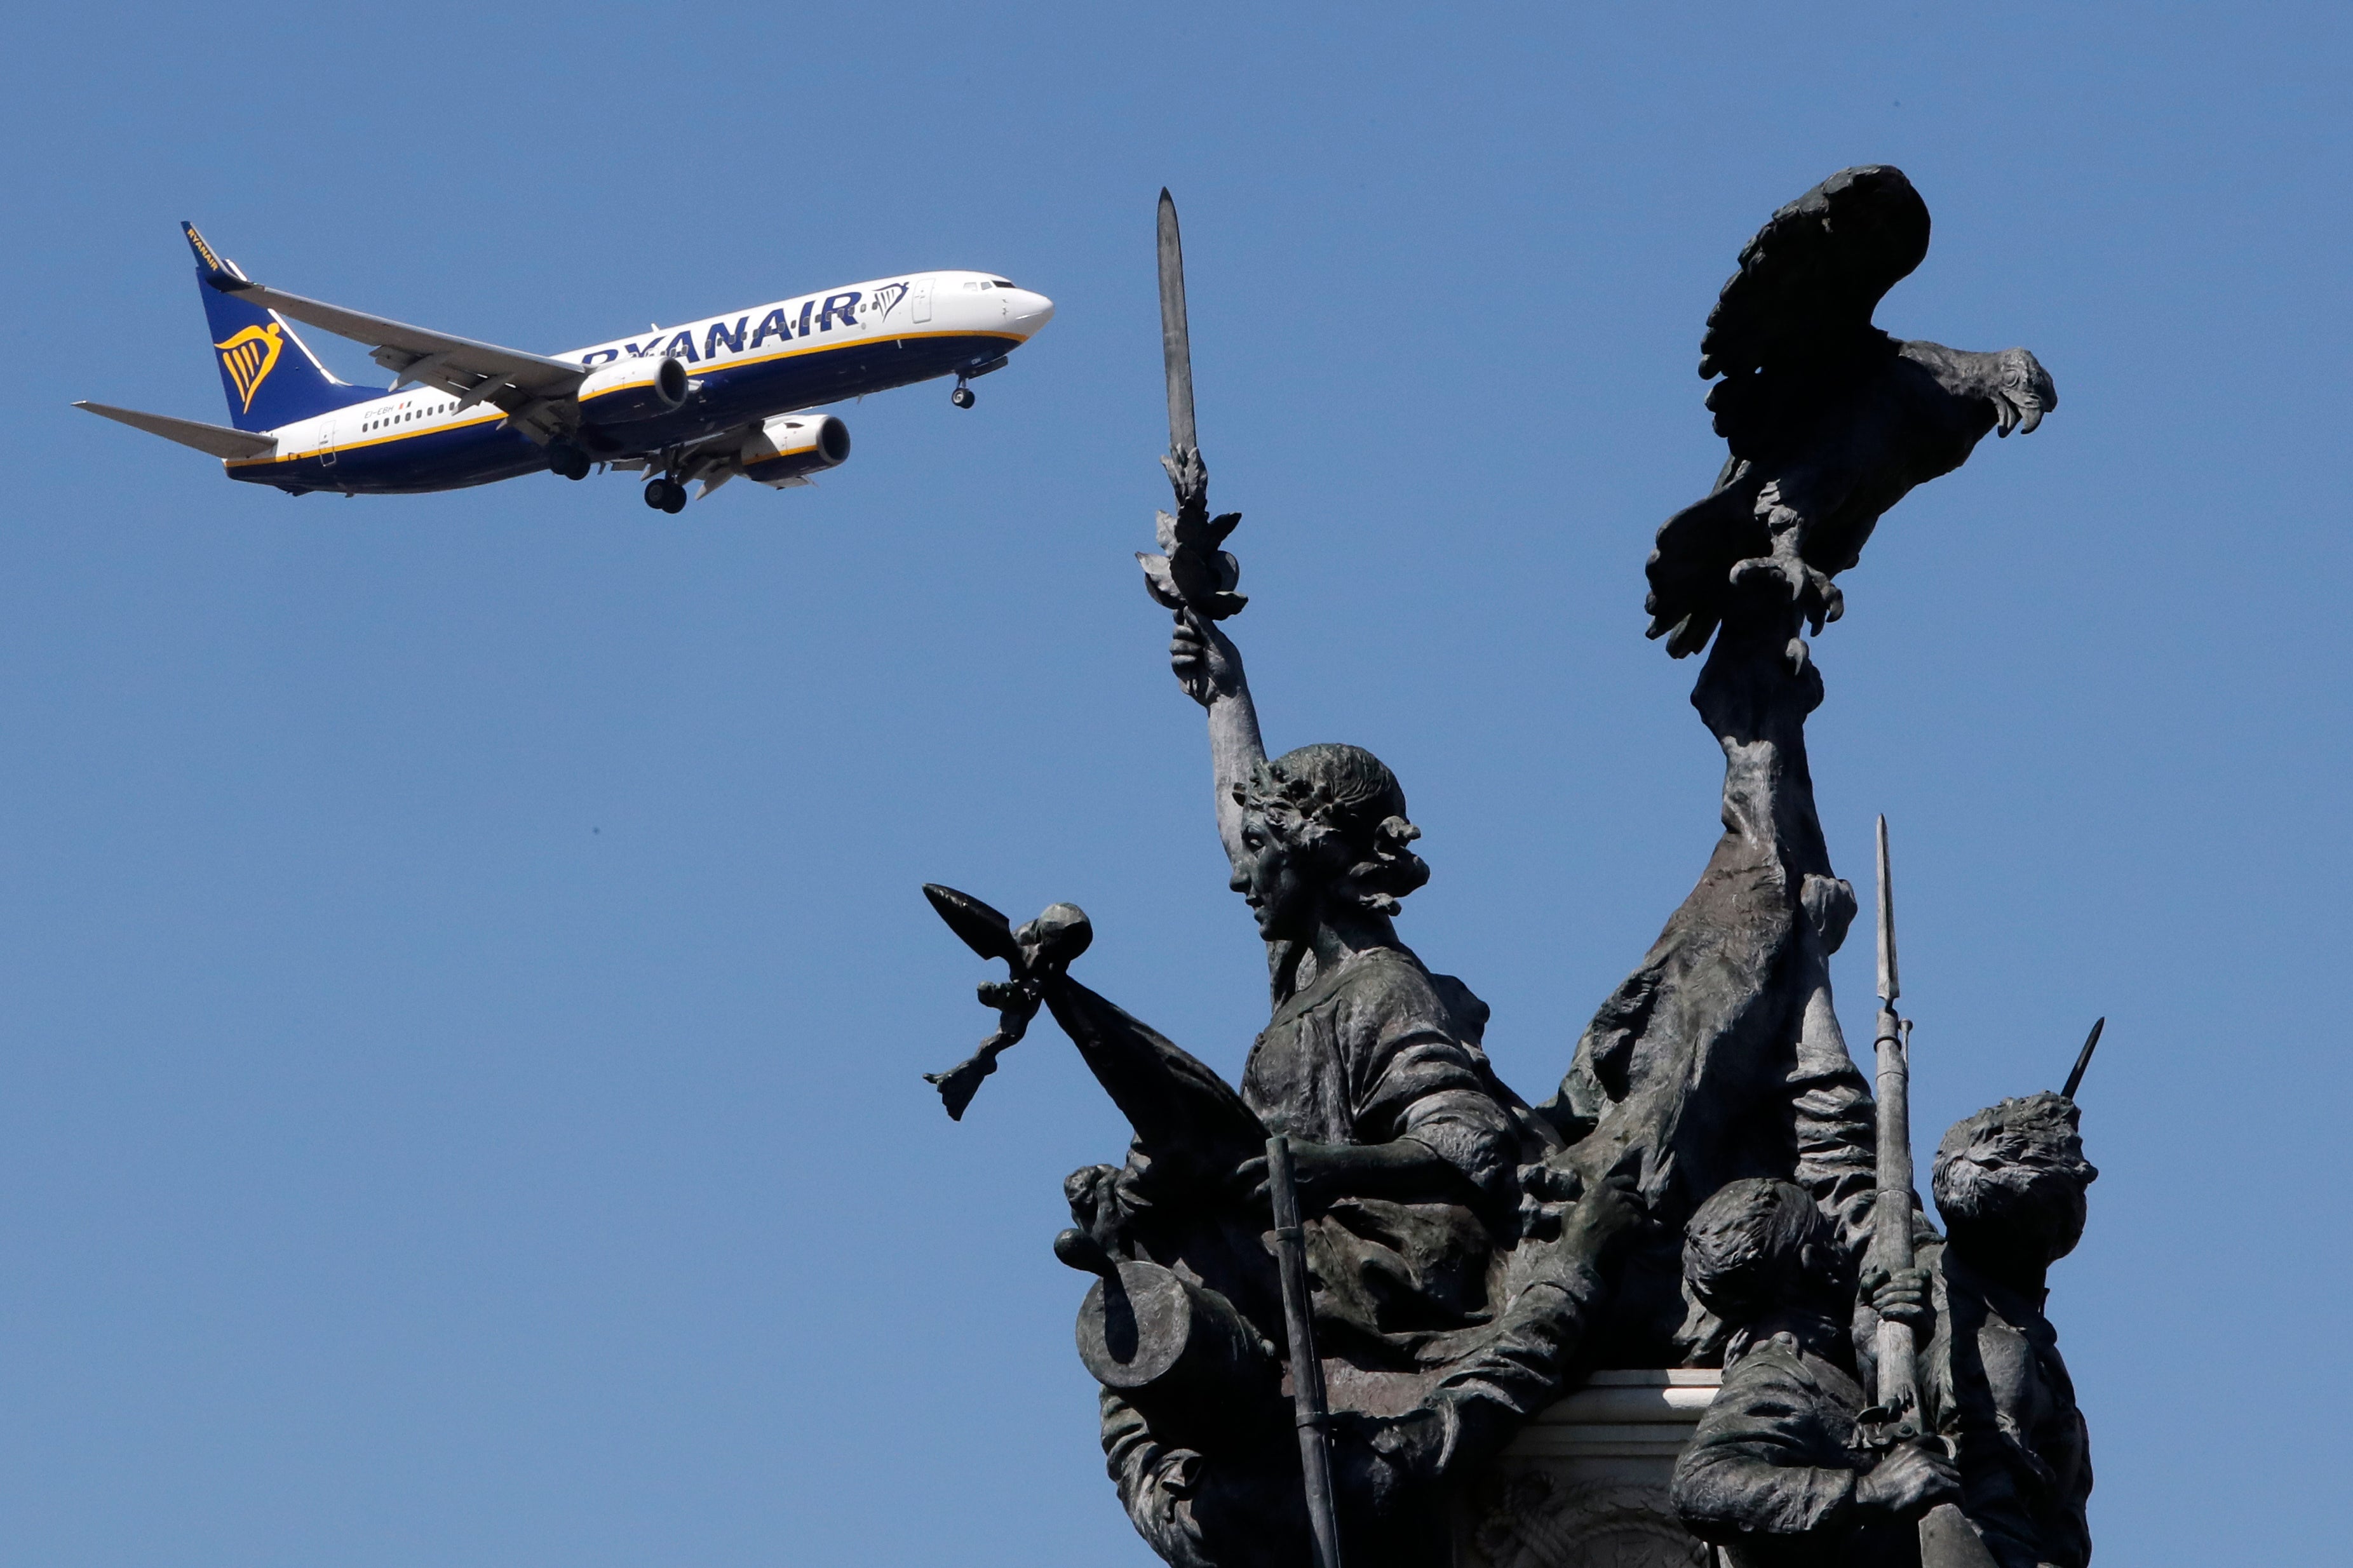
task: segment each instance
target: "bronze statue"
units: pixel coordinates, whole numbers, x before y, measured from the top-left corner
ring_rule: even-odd
[[[1851,566],[1880,515],[1913,486],[1958,466],[1987,429],[2033,428],[2056,395],[2031,354],[1973,356],[1893,340],[1870,324],[1874,304],[1926,252],[1926,210],[1899,172],[1847,170],[1776,215],[1747,248],[1710,322],[1702,371],[1730,377],[1708,400],[1732,451],[1715,493],[1662,526],[1651,563],[1652,628],[1676,655],[1709,650],[1692,699],[1726,757],[1722,837],[1696,888],[1582,1033],[1556,1094],[1534,1107],[1498,1079],[1482,1046],[1489,1011],[1461,981],[1430,973],[1396,934],[1401,902],[1430,878],[1398,779],[1366,750],[1328,743],[1267,756],[1239,649],[1223,626],[1244,605],[1229,542],[1239,515],[1211,516],[1198,445],[1175,211],[1162,194],[1161,277],[1176,510],[1159,516],[1160,554],[1140,556],[1150,595],[1175,616],[1172,669],[1208,719],[1217,829],[1268,955],[1271,1011],[1237,1087],[1070,974],[1092,932],[1068,904],[1019,928],[967,894],[927,889],[958,936],[1010,973],[981,989],[1001,1025],[973,1059],[933,1079],[955,1116],[1041,1007],[1049,1010],[1134,1129],[1126,1161],[1082,1169],[1065,1184],[1074,1222],[1054,1243],[1061,1260],[1095,1277],[1079,1315],[1079,1352],[1102,1386],[1103,1445],[1123,1503],[1154,1550],[1180,1568],[1446,1563],[1451,1492],[1588,1369],[1717,1365],[1755,1340],[1755,1322],[1722,1311],[1731,1296],[1684,1269],[1684,1226],[1727,1186],[1802,1208],[1808,1265],[1852,1291],[1876,1188],[1873,1100],[1837,1026],[1828,973],[1857,904],[1831,867],[1814,805],[1802,730],[1823,689],[1801,635],[1838,616],[1834,574]],[[1270,1253],[1268,1138],[1292,1151],[1307,1273],[1308,1321],[1287,1324]],[[1885,1471],[1890,1518],[1938,1491],[1935,1464],[1894,1458],[1853,1473]],[[1284,1396],[1285,1366],[1311,1332],[1330,1408]],[[1303,1468],[1293,1421],[1329,1425],[1330,1484]],[[1889,1313],[1928,1311],[1926,1275],[1873,1282]],[[1796,1353],[1850,1357],[1827,1339]]]
[[[1234,875],[1268,952],[1273,1012],[1249,1057],[1239,1089],[1050,962],[1028,963],[1022,978],[1062,1026],[1135,1131],[1127,1162],[1079,1171],[1067,1184],[1076,1226],[1058,1247],[1065,1260],[1099,1274],[1080,1332],[1103,1346],[1105,1447],[1132,1518],[1172,1563],[1304,1562],[1295,1462],[1283,1453],[1290,1413],[1269,1398],[1280,1324],[1273,1268],[1260,1241],[1267,1227],[1266,1136],[1287,1134],[1296,1163],[1318,1341],[1341,1421],[1336,1468],[1358,1563],[1429,1562],[1441,1513],[1423,1497],[1463,1440],[1441,1417],[1473,1396],[1439,1391],[1445,1376],[1493,1340],[1512,1301],[1535,1289],[1547,1321],[1599,1293],[1599,1257],[1634,1215],[1610,1193],[1571,1203],[1580,1189],[1522,1177],[1560,1146],[1557,1132],[1497,1079],[1479,1043],[1488,1010],[1459,980],[1430,973],[1394,932],[1399,901],[1429,879],[1398,781],[1373,754],[1351,745],[1317,744],[1266,758],[1237,648],[1220,630],[1181,612],[1172,658],[1180,682],[1208,711],[1219,825]],[[1242,1343],[1243,1354],[1198,1365],[1145,1343],[1144,1297],[1177,1300],[1191,1331]],[[1546,1221],[1514,1266],[1525,1205]],[[1167,1373],[1125,1388],[1135,1363],[1166,1354]]]

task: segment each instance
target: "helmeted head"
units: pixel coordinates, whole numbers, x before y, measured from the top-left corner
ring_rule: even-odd
[[[1788,1181],[1745,1177],[1726,1184],[1698,1206],[1686,1226],[1683,1258],[1683,1276],[1693,1296],[1714,1315],[1738,1330],[1778,1308],[1799,1307],[1822,1311],[1838,1307],[1841,1281],[1834,1237],[1818,1205],[1803,1189]]]
[[[1241,849],[1231,884],[1253,907],[1261,933],[1270,941],[1303,939],[1328,910],[1338,908],[1387,916],[1397,913],[1399,900],[1429,880],[1429,868],[1406,847],[1420,834],[1406,817],[1406,799],[1393,773],[1368,751],[1345,744],[1321,743],[1303,747],[1258,766],[1233,792],[1242,810]]]
[[[2099,1173],[2084,1157],[2076,1103],[2056,1093],[2009,1099],[1962,1120],[1947,1132],[1939,1145],[1933,1167],[1932,1192],[1954,1245],[1984,1260],[2038,1269],[2071,1252],[2081,1237],[2086,1216],[2085,1189]]]

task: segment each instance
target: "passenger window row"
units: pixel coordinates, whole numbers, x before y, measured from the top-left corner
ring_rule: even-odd
[[[437,404],[379,417],[371,421],[364,422],[360,428],[364,432],[385,427],[392,425],[413,422],[430,414],[445,412],[454,407],[454,404]]]

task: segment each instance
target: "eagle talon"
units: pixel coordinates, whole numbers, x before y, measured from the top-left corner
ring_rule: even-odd
[[[1730,581],[1736,589],[1772,591],[1778,587],[1819,636],[1825,623],[1837,620],[1843,615],[1843,595],[1829,576],[1794,554],[1780,552],[1778,540],[1776,554],[1741,561],[1731,569]]]

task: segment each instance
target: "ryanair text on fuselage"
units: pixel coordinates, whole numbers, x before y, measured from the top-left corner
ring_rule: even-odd
[[[957,405],[973,405],[968,380],[997,369],[1053,316],[1052,301],[990,272],[940,271],[856,284],[544,357],[365,315],[253,283],[185,224],[232,422],[227,427],[83,401],[78,406],[221,458],[229,476],[292,492],[411,493],[470,486],[541,470],[579,479],[597,466],[646,474],[647,504],[675,513],[698,479],[703,496],[739,473],[771,487],[793,486],[847,459],[849,437],[840,419],[808,409],[919,381],[954,375]],[[329,374],[290,326],[290,319],[362,342],[396,379],[388,394],[350,385]]]

